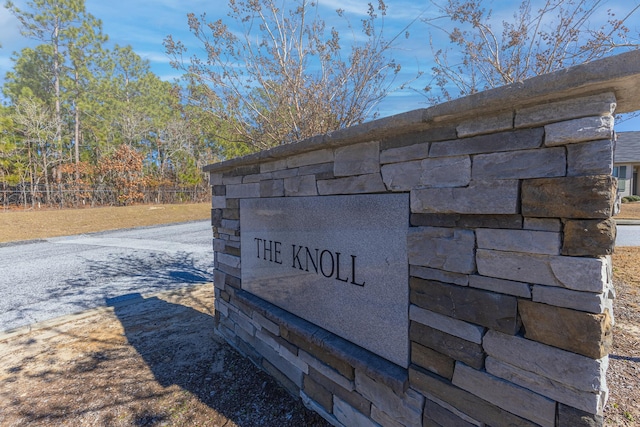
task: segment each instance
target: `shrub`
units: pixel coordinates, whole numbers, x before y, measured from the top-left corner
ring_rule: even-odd
[[[640,201],[640,196],[636,195],[632,195],[630,196],[626,196],[622,198],[622,203],[635,202],[636,202]]]

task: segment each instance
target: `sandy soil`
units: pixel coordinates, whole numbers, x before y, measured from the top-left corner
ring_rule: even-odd
[[[127,305],[88,313],[78,318],[69,317],[65,323],[0,339],[0,426],[16,426],[326,426],[325,422],[316,414],[309,411],[267,376],[213,334],[213,287],[209,284],[155,297],[128,300]]]
[[[615,320],[613,349],[610,355],[610,362],[607,374],[607,381],[610,391],[610,395],[605,411],[605,426],[640,426],[640,248],[636,247],[630,248],[617,248],[613,256],[614,276],[614,282],[616,293],[616,300],[614,304],[614,314]]]

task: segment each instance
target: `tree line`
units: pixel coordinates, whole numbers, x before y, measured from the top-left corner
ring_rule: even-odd
[[[424,95],[425,103],[430,105],[630,49],[638,48],[637,28],[628,28],[640,5],[620,6],[621,11],[607,10],[603,0],[529,0],[512,4],[512,17],[496,21],[481,0],[445,0],[426,4],[426,13],[389,35],[384,31],[388,8],[383,0],[369,6],[355,23],[340,9],[335,12],[345,32],[326,25],[315,0],[231,0],[226,20],[209,21],[205,15],[188,14],[187,26],[205,54],[191,54],[184,43],[170,36],[161,41],[173,66],[184,74],[178,82],[162,81],[130,46],[111,45],[100,20],[86,10],[84,0],[28,0],[24,9],[9,1],[4,6],[19,20],[22,34],[38,43],[13,54],[13,68],[5,77],[2,89],[6,103],[0,106],[0,204],[68,206],[197,200],[207,197],[206,178],[200,169],[206,164],[358,124],[376,117],[377,104],[394,90],[409,88]],[[414,25],[429,25],[431,36],[425,43],[424,61],[433,64],[427,73],[418,72],[406,81],[396,81],[402,66],[393,57]]]
[[[183,103],[183,88],[176,83],[163,81],[151,71],[149,63],[134,52],[131,46],[110,45],[108,35],[104,34],[101,21],[87,11],[83,0],[32,0],[24,10],[9,1],[5,6],[19,19],[22,35],[37,40],[37,45],[13,54],[13,68],[5,77],[2,91],[9,104],[0,107],[0,201],[5,206],[11,203],[30,205],[127,204],[144,201],[154,202],[200,200],[207,197],[206,180],[201,171],[201,167],[221,155],[207,129],[211,126],[201,111]]]

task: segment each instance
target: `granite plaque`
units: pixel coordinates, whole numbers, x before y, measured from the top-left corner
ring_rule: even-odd
[[[409,294],[407,248],[407,232],[409,224],[409,198],[407,194],[377,194],[371,195],[245,199],[240,201],[242,275],[242,288],[286,310],[371,351],[386,359],[406,368],[409,360],[408,319]]]

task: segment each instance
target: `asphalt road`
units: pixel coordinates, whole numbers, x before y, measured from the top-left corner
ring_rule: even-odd
[[[618,225],[617,228],[616,242],[616,246],[622,247],[627,246],[640,246],[640,225]]]
[[[212,234],[210,221],[194,222],[55,238],[34,242],[0,246],[0,331],[6,331],[11,329],[109,304],[114,301],[131,297],[136,293],[152,293],[176,289],[185,285],[212,282],[213,265]]]

